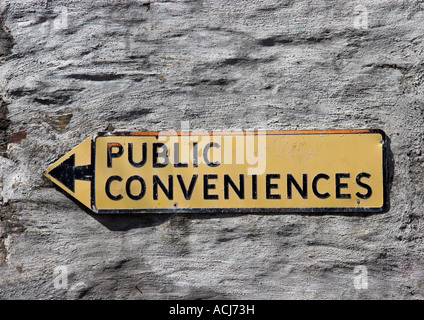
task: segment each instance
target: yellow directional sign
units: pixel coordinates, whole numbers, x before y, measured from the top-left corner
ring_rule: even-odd
[[[91,136],[46,169],[45,175],[61,188],[87,207],[97,213],[199,212],[381,212],[387,210],[386,154],[386,138],[382,130],[333,130],[329,131],[289,131],[175,132],[107,132]]]

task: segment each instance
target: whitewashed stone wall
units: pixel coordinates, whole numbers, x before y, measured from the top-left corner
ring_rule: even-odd
[[[376,1],[278,1],[274,0],[142,1],[22,1],[1,0],[0,5],[0,187],[1,195],[0,230],[0,299],[223,299],[334,299],[420,299],[424,298],[424,172],[424,63],[424,2],[404,0]],[[112,127],[120,131],[180,130],[182,121],[188,121],[192,130],[270,129],[275,130],[381,128],[390,137],[390,211],[380,214],[186,214],[114,216],[96,215],[85,210],[58,190],[43,175],[44,168],[92,134]]]

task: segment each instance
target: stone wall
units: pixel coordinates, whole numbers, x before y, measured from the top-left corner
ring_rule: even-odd
[[[1,0],[0,5],[0,185],[1,196],[0,227],[0,299],[334,299],[424,299],[423,219],[424,211],[424,67],[423,63],[424,5],[422,1],[399,0],[381,1],[243,0],[183,1],[63,1],[45,0],[17,1]],[[379,128],[385,131],[390,140],[390,211],[378,214],[187,214],[97,215],[84,209],[55,187],[43,174],[48,165],[92,134],[112,128],[121,131],[143,131],[180,130],[182,121],[188,121],[192,130],[266,129],[270,130]]]

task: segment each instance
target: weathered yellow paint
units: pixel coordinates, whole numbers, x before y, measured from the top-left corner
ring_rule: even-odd
[[[379,131],[357,130],[335,130],[331,131],[206,132],[149,132],[101,133],[85,140],[46,169],[45,175],[61,188],[91,210],[101,213],[136,212],[159,212],[172,210],[193,211],[306,211],[310,212],[321,211],[382,211],[386,204],[385,184],[384,133]]]
[[[379,132],[357,131],[348,131],[267,132],[245,133],[238,132],[210,133],[171,133],[158,138],[158,133],[139,133],[124,135],[97,136],[94,141],[95,145],[95,209],[100,210],[118,210],[171,209],[254,208],[381,208],[384,202],[383,137]],[[152,162],[152,145],[158,142],[167,143],[169,160],[174,159],[175,143],[179,143],[180,162],[187,162],[187,167],[175,167],[173,163],[161,168],[154,168]],[[126,180],[135,175],[142,178],[145,183],[145,192],[142,198],[137,200],[129,199],[126,188]],[[302,180],[304,173],[307,178],[307,197],[303,198],[296,188],[292,184],[292,199],[287,196],[287,174],[291,174],[298,184],[303,187]],[[232,187],[228,187],[228,199],[225,199],[224,175],[228,175],[238,188],[240,174],[244,183],[244,198],[240,199]],[[131,142],[133,146],[133,161],[141,161],[141,143],[147,144],[147,159],[145,164],[137,169],[128,162],[128,147]],[[171,200],[159,186],[157,201],[153,195],[153,178],[155,174],[165,186],[169,189],[168,179],[172,176],[173,187]],[[178,177],[180,175],[187,189],[194,175],[198,175],[190,200],[185,199]],[[107,167],[108,146],[122,145],[123,154],[111,159],[113,166]],[[357,175],[364,172],[370,174],[369,178],[362,177],[361,182],[372,188],[372,194],[366,199],[359,198],[356,193],[364,194],[368,191],[356,182]],[[321,173],[329,176],[328,180],[319,178],[316,187],[321,195],[328,192],[329,197],[324,199],[317,197],[312,190],[312,181],[315,176]],[[220,161],[219,166],[211,167],[203,161],[203,149],[212,142],[218,143],[220,147],[211,147],[207,155],[211,162]],[[217,175],[207,181],[215,187],[207,190],[209,195],[215,195],[219,199],[205,199],[204,175]],[[123,181],[113,180],[109,186],[110,194],[121,196],[120,200],[113,200],[105,192],[107,179],[113,176],[119,176]],[[351,176],[340,178],[339,193],[349,194],[351,198],[336,198],[336,174],[347,174]],[[266,196],[266,174],[281,175],[272,177],[268,186],[272,195],[279,195],[280,199],[271,199]],[[130,194],[137,195],[142,193],[141,183],[134,181],[130,185]],[[197,142],[199,163],[196,168],[193,164],[193,142]],[[253,174],[257,176],[257,199],[252,196]],[[254,143],[253,153],[249,159],[246,149]],[[260,159],[266,159],[264,168],[260,168]],[[258,161],[252,164],[252,158]],[[118,151],[112,147],[113,153]]]

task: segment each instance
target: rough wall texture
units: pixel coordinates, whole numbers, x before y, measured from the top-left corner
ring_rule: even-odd
[[[273,0],[253,1],[11,1],[1,0],[0,5],[0,187],[2,204],[0,214],[0,299],[32,298],[51,299],[251,298],[255,299],[340,298],[346,299],[393,298],[397,299],[424,298],[423,218],[424,212],[424,64],[424,2],[404,0],[378,1],[279,1]],[[389,135],[391,151],[390,211],[382,214],[191,214],[124,216],[102,216],[88,212],[57,190],[43,175],[43,170],[57,158],[94,133],[105,130],[110,123],[118,131],[179,130],[182,121],[190,121],[190,129],[304,129],[381,128]],[[354,282],[362,275],[367,277],[367,287]]]

